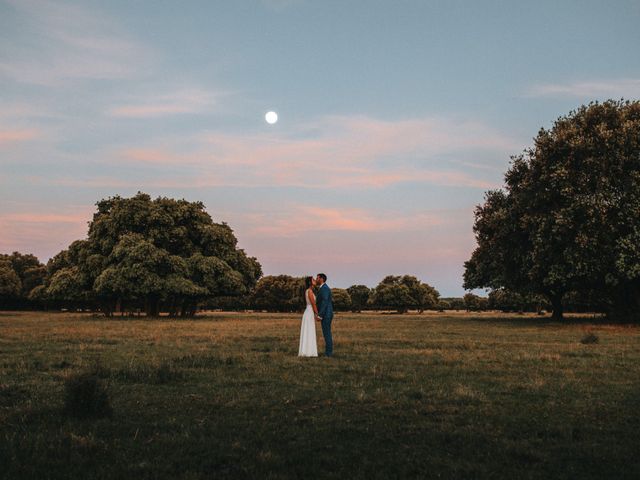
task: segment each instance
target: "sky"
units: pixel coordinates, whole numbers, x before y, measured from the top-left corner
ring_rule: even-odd
[[[530,146],[540,127],[550,128],[556,118],[590,101],[640,97],[640,1],[443,1],[331,1],[327,0],[145,1],[122,0],[73,2],[29,0],[0,0],[0,252],[34,253],[43,263],[75,240],[84,238],[97,201],[115,195],[130,196],[141,190],[151,195],[202,201],[215,222],[226,221],[234,230],[241,247],[261,261],[265,274],[305,275],[325,272],[334,288],[360,284],[374,286],[387,274],[411,274],[436,287],[443,296],[461,296],[463,265],[474,249],[473,212],[489,189],[500,188],[511,158]],[[278,112],[279,122],[269,126],[263,117],[270,110]]]

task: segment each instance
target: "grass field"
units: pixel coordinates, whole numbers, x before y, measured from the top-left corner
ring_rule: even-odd
[[[86,314],[0,313],[0,476],[7,478],[133,478],[137,479],[264,478],[512,478],[640,478],[640,327],[610,325],[594,320],[569,319],[565,324],[552,323],[548,318],[483,314],[338,315],[334,322],[335,358],[297,359],[299,315],[213,314],[190,320],[104,319]],[[66,378],[91,368],[106,382],[113,409],[113,417],[81,420],[62,415]],[[580,340],[592,331],[598,343],[584,344]]]

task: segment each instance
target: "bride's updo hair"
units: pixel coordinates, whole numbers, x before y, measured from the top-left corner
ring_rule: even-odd
[[[313,277],[311,276],[306,276],[304,280],[305,286],[305,290],[310,288],[312,284]]]

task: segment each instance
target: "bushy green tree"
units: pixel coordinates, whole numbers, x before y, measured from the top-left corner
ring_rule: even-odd
[[[482,311],[488,309],[488,301],[487,299],[471,293],[466,293],[463,298],[464,303],[466,311]]]
[[[9,261],[5,259],[0,258],[0,304],[5,305],[16,300],[19,296],[22,289],[22,285],[18,275]]]
[[[276,276],[265,276],[258,281],[253,294],[253,303],[255,308],[259,310],[265,310],[271,312],[293,312],[303,310],[306,304],[304,296],[304,279],[300,277],[294,277],[287,275],[278,275]]]
[[[352,307],[352,300],[350,295],[346,289],[336,288],[332,288],[332,295],[334,310],[340,312],[349,311]]]
[[[0,284],[0,291],[4,290],[5,292],[12,291],[12,294],[5,293],[2,303],[6,306],[19,308],[31,306],[30,293],[33,289],[43,284],[46,274],[46,268],[33,254],[22,254],[19,252],[15,251],[11,254],[0,254],[0,264],[4,272],[2,275],[3,280],[0,280],[4,285]],[[16,292],[12,290],[17,284],[20,289]],[[14,274],[18,279],[17,283],[14,280]]]
[[[22,254],[19,252],[15,251],[10,255],[0,255],[2,257],[9,261],[21,281],[21,286],[20,297],[26,299],[33,288],[43,283],[46,276],[46,268],[34,254]]]
[[[71,243],[67,249],[60,252],[49,260],[46,267],[47,275],[43,289],[35,292],[32,298],[41,298],[56,306],[63,306],[69,308],[90,308],[96,303],[96,295],[92,288],[94,277],[97,273],[93,272],[87,259],[90,254],[88,240],[78,240]],[[105,312],[109,311],[108,304],[102,308]]]
[[[506,312],[512,311],[519,312],[540,312],[547,307],[547,302],[545,298],[540,295],[524,294],[503,288],[490,291],[488,297],[488,308],[494,310],[500,310]]]
[[[440,299],[445,302],[442,306],[447,310],[462,310],[466,309],[465,304],[463,298],[459,297],[448,297]]]
[[[542,294],[550,301],[555,319],[562,318],[564,297],[571,292],[599,297],[613,315],[640,319],[640,102],[609,101],[602,103],[592,103],[558,119],[550,130],[541,129],[535,140],[534,147],[515,157],[505,177],[505,189],[488,193],[484,204],[476,208],[474,229],[478,245],[471,258],[465,265],[465,288],[505,288],[525,294]]]
[[[425,283],[423,283],[414,276],[406,275],[402,276],[386,276],[373,291],[370,297],[369,302],[374,308],[395,310],[399,313],[404,313],[411,309],[416,309],[420,311],[436,307],[438,303],[439,294],[436,289]]]
[[[68,302],[88,302],[99,306],[108,316],[117,308],[126,306],[143,308],[148,315],[158,315],[162,307],[174,315],[193,315],[201,302],[220,296],[247,295],[263,273],[259,262],[237,247],[237,240],[231,228],[225,223],[214,223],[201,202],[192,202],[159,197],[154,200],[148,195],[140,192],[132,198],[113,197],[96,202],[97,210],[90,223],[87,239],[74,242],[68,248],[51,259],[47,265],[48,279],[44,293],[47,298]]]
[[[351,299],[351,310],[355,312],[359,312],[366,308],[371,294],[371,289],[364,285],[354,285],[346,289]]]

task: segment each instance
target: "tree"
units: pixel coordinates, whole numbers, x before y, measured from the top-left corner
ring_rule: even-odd
[[[541,295],[525,294],[519,293],[505,288],[501,288],[490,291],[488,297],[488,309],[499,310],[506,312],[541,312],[543,308],[547,308],[547,302]]]
[[[32,290],[43,283],[46,275],[46,268],[33,254],[22,254],[16,251],[9,255],[5,254],[0,254],[0,264],[4,266],[4,287],[0,285],[0,290],[13,290],[9,285],[15,285],[13,274],[18,278],[19,291],[11,293],[10,295],[6,294],[3,303],[8,306],[17,307],[22,307],[30,305],[29,295]],[[11,274],[7,273],[10,269],[13,273]]]
[[[35,287],[42,284],[46,275],[46,268],[38,259],[34,254],[22,254],[19,252],[15,251],[10,255],[0,255],[2,257],[8,260],[21,281],[21,288],[20,297],[27,298],[31,290]]]
[[[361,312],[367,305],[369,298],[371,294],[371,289],[364,285],[354,285],[346,289],[351,299],[351,308],[353,312]]]
[[[47,298],[58,302],[70,308],[84,307],[89,305],[91,292],[85,288],[86,282],[86,278],[78,266],[63,268],[54,273],[49,282],[46,292]]]
[[[253,303],[256,309],[272,312],[291,312],[300,311],[304,309],[306,302],[304,296],[304,279],[299,277],[294,277],[287,275],[280,275],[276,276],[265,276],[258,281],[253,294]]]
[[[402,276],[386,276],[373,291],[370,297],[369,302],[373,307],[381,309],[393,309],[400,313],[405,313],[410,309],[418,309],[421,313],[424,309],[431,308],[435,308],[438,303],[439,293],[430,285],[423,283],[414,276],[406,275]]]
[[[346,289],[336,288],[332,288],[332,296],[334,308],[337,311],[342,312],[350,310],[352,307],[352,301],[351,297]]]
[[[472,294],[474,293],[466,293],[462,299],[464,302],[464,306],[467,312],[476,312],[482,309],[482,303],[481,298],[477,295]]]
[[[0,259],[0,304],[6,304],[14,300],[19,297],[22,287],[20,279],[18,275],[9,261],[5,259]]]
[[[449,297],[445,298],[442,298],[441,301],[446,303],[439,304],[439,308],[443,308],[447,310],[462,310],[466,308],[463,298],[459,297]]]
[[[513,158],[512,164],[505,176],[505,189],[488,192],[484,204],[476,208],[474,229],[478,245],[471,258],[465,265],[465,288],[506,288],[524,294],[542,294],[551,302],[554,319],[562,318],[564,297],[572,292],[599,297],[612,314],[639,319],[640,313],[640,178],[640,102],[608,101],[603,103],[591,103],[558,119],[550,130],[541,129],[534,142],[534,147]]]
[[[143,301],[148,315],[155,316],[159,314],[160,302],[172,301],[171,306],[175,307],[176,299],[184,300],[188,298],[207,294],[206,288],[198,285],[189,279],[189,271],[186,260],[179,256],[171,255],[165,250],[157,247],[138,233],[123,234],[108,258],[108,266],[99,274],[94,283],[94,290],[99,296],[107,298],[118,298],[125,301]],[[175,310],[170,311],[174,314]]]
[[[149,195],[139,192],[132,198],[116,196],[96,202],[97,210],[90,223],[87,239],[74,242],[68,248],[51,259],[47,265],[48,279],[44,293],[47,298],[68,302],[89,302],[100,307],[107,316],[126,307],[144,308],[147,315],[158,315],[163,307],[172,315],[193,316],[199,304],[220,296],[247,295],[262,274],[259,262],[237,247],[237,241],[232,229],[225,223],[214,223],[201,202],[192,202],[159,197],[153,201]]]

